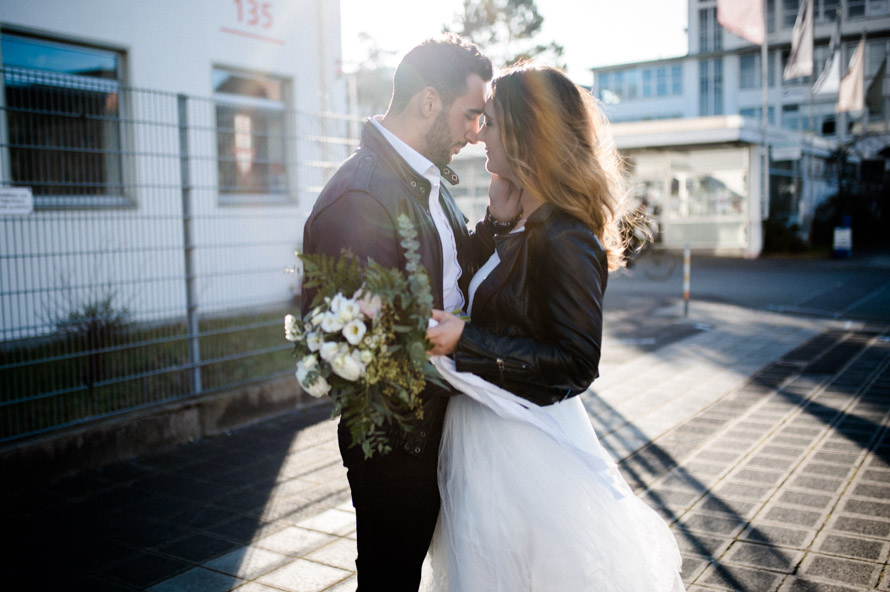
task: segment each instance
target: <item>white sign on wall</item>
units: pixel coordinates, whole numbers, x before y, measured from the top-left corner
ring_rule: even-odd
[[[30,188],[0,188],[0,217],[4,216],[21,215],[30,215],[33,211],[33,196]]]

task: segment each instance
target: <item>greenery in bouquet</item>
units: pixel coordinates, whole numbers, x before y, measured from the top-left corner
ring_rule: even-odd
[[[423,409],[419,395],[428,381],[441,383],[434,367],[428,363],[426,333],[433,304],[429,281],[418,254],[417,233],[407,216],[401,214],[398,219],[401,246],[405,249],[406,269],[387,269],[369,259],[365,265],[347,250],[337,259],[319,254],[299,254],[304,270],[303,287],[318,290],[303,320],[288,314],[285,318],[285,338],[295,344],[294,355],[298,358],[296,376],[304,391],[315,397],[330,396],[333,402],[332,416],[341,415],[349,430],[353,444],[361,447],[366,458],[391,451],[384,428],[394,423],[409,432],[417,419],[422,419]]]

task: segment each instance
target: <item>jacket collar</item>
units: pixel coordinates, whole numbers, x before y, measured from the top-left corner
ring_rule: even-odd
[[[412,185],[412,191],[424,197],[429,193],[428,182],[398,154],[396,150],[370,119],[363,126],[361,144],[377,153],[386,160],[389,165],[399,174],[417,181],[422,180],[425,188],[420,185]],[[459,183],[459,177],[450,166],[438,166],[440,173],[452,186]]]
[[[556,212],[556,208],[549,203],[546,202],[541,205],[530,215],[526,221],[526,225],[535,225],[545,223]]]

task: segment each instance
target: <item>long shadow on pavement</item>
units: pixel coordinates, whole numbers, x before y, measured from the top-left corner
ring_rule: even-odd
[[[807,547],[806,538],[793,541],[794,528],[755,524],[794,467],[780,458],[759,454],[772,444],[784,444],[816,432],[811,424],[822,424],[817,433],[838,435],[863,450],[871,450],[886,463],[888,448],[881,438],[887,439],[884,423],[890,399],[890,345],[880,337],[881,330],[864,330],[856,332],[829,331],[817,336],[753,375],[748,381],[699,414],[625,458],[618,464],[629,483],[673,525],[684,556],[684,579],[689,583],[705,576],[705,583],[741,592],[755,592],[776,587],[785,576],[796,574],[803,554],[793,548]],[[606,436],[617,444],[616,449],[631,449],[644,435],[628,425]],[[594,394],[586,403],[592,414],[606,413],[612,426],[628,424],[623,417]],[[766,519],[782,522],[784,508],[770,505]],[[785,466],[785,473],[760,470],[765,465]],[[786,507],[791,523],[799,516]],[[727,566],[720,562],[725,557],[732,559]]]

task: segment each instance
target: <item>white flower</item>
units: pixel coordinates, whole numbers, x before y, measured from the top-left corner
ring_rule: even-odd
[[[317,307],[312,311],[312,315],[310,321],[311,325],[318,327],[321,323],[324,318],[324,312],[321,307]]]
[[[339,314],[339,311],[342,304],[346,299],[339,291],[336,295],[331,298],[326,298],[326,302],[328,303],[330,311],[336,314]]]
[[[343,378],[350,381],[357,381],[364,373],[364,367],[350,355],[345,353],[341,353],[335,357],[330,361],[332,371]]]
[[[325,314],[321,322],[321,329],[327,333],[335,333],[341,331],[343,327],[343,323],[340,319],[338,315],[332,312],[330,312]]]
[[[335,342],[323,342],[319,349],[319,354],[322,359],[327,362],[330,363],[333,358],[338,354],[339,350],[339,344]]]
[[[299,339],[299,333],[296,322],[296,318],[292,315],[289,314],[285,316],[284,325],[285,323],[285,338],[289,341],[294,342]]]
[[[356,318],[348,322],[342,330],[342,334],[350,344],[357,345],[363,338],[367,330],[365,324],[360,320]]]
[[[314,352],[318,351],[323,343],[323,334],[320,332],[310,332],[306,334],[306,343],[310,351]]]
[[[341,323],[346,323],[353,319],[358,308],[354,302],[344,296],[340,293],[339,293],[329,300],[329,309],[330,313],[338,317]]]
[[[317,360],[314,355],[309,355],[300,360],[297,364],[296,377],[304,391],[316,398],[324,396],[330,391],[331,387],[327,381],[323,376],[317,375],[311,383],[307,383],[308,374],[317,366]]]
[[[358,303],[353,300],[346,299],[344,298],[339,308],[338,315],[341,321],[345,323],[348,323],[358,318],[361,312]]]
[[[371,351],[365,349],[361,349],[359,353],[362,363],[368,365],[373,359],[373,355]]]

